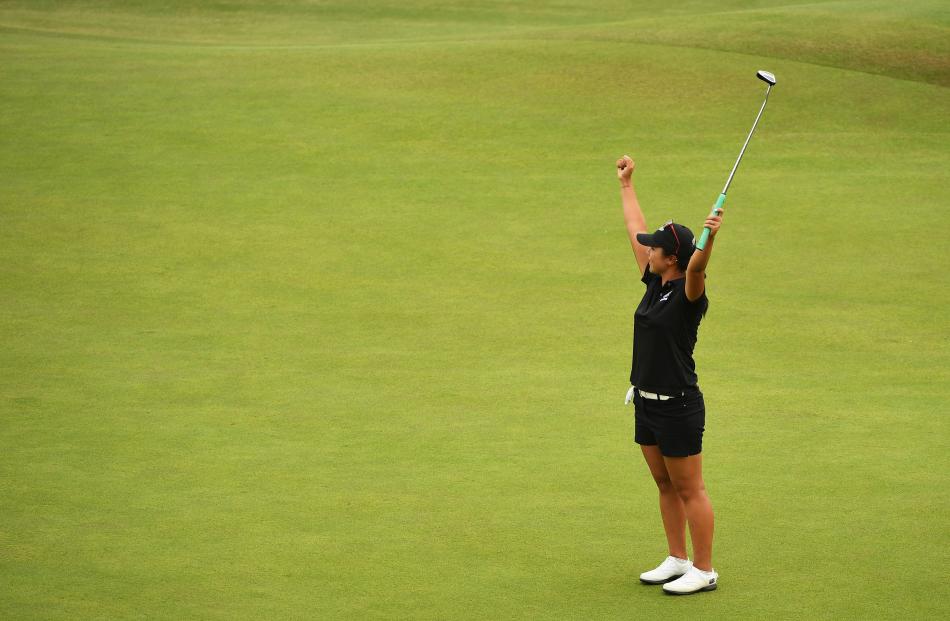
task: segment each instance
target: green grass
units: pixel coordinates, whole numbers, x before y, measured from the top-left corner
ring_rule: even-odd
[[[950,230],[950,15],[940,2],[606,2],[307,2],[265,3],[245,2],[0,2],[0,551],[0,617],[14,619],[136,618],[567,619],[661,618],[900,619],[946,617],[948,403],[950,379],[950,263],[945,231]],[[654,488],[632,439],[632,411],[619,405],[627,386],[632,311],[642,292],[623,227],[613,161],[625,151],[636,157],[639,196],[651,225],[673,217],[698,228],[729,170],[764,94],[753,72],[764,67],[780,79],[727,201],[726,221],[709,270],[710,308],[695,352],[707,403],[706,477],[717,513],[715,560],[722,587],[702,597],[671,599],[636,583],[636,575],[666,554]]]

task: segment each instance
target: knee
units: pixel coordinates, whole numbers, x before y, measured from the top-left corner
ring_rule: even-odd
[[[677,494],[684,503],[686,503],[696,499],[702,497],[706,494],[706,490],[705,486],[701,481],[697,484],[691,484],[674,486]]]
[[[660,493],[663,494],[672,493],[676,493],[677,491],[671,480],[668,476],[666,477],[656,477],[655,475],[654,480]]]

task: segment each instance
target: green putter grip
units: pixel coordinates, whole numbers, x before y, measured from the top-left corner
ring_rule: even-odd
[[[704,229],[699,240],[696,245],[697,250],[703,250],[709,238],[710,230],[708,227],[704,227]],[[720,194],[716,203],[711,212],[710,216],[718,215],[718,212],[724,203],[726,198],[726,193]]]

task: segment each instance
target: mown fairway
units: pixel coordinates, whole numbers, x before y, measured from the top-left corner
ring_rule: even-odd
[[[950,332],[950,17],[945,2],[622,2],[542,1],[102,2],[0,1],[0,619],[921,619],[948,616]],[[637,193],[652,226],[674,217],[698,229],[729,171],[765,93],[754,71],[772,70],[780,80],[728,196],[725,221],[709,270],[710,308],[695,352],[707,405],[706,478],[717,514],[718,592],[672,599],[635,579],[667,554],[651,479],[632,440],[632,408],[625,408],[633,308],[643,293],[622,221],[613,160],[627,151],[637,159]]]

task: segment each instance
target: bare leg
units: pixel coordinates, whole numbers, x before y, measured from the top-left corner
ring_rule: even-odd
[[[674,487],[685,508],[686,518],[688,522],[694,553],[693,564],[699,569],[706,571],[712,570],[712,545],[714,526],[714,518],[713,509],[702,476],[702,454],[692,456],[673,458],[665,456],[664,461]]]
[[[658,447],[641,445],[642,452],[659,491],[659,498],[660,510],[665,531],[670,555],[684,559],[688,558],[686,546],[685,534],[687,515],[683,502],[672,482],[662,455]]]

